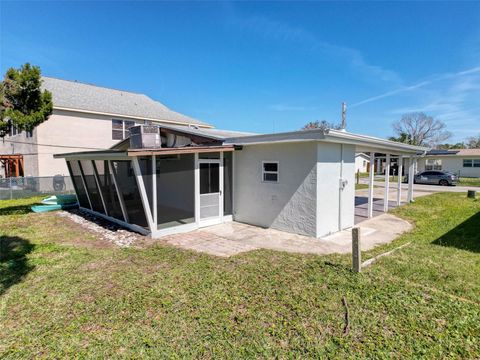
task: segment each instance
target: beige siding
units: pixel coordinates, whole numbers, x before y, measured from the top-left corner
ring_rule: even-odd
[[[442,171],[450,171],[459,174],[463,177],[480,177],[480,168],[469,168],[463,167],[463,159],[475,159],[473,158],[479,159],[480,157],[464,157],[456,156],[444,157],[436,156],[434,157],[430,157],[430,159],[442,159]],[[418,162],[418,171],[422,171],[425,170],[426,158],[421,158]]]
[[[111,131],[111,117],[63,111],[57,110],[49,119],[37,128],[39,173],[43,176],[52,176],[56,174],[68,175],[68,171],[64,159],[53,159],[53,154],[102,149],[107,149],[119,141],[117,140],[112,140]]]
[[[36,144],[37,132],[35,129],[31,137],[27,137],[27,133],[23,131],[19,134],[12,136],[7,135],[4,139],[0,139],[0,155],[22,154],[24,161],[24,176],[38,176],[38,161]],[[2,165],[0,165],[0,176],[4,176],[4,169]]]

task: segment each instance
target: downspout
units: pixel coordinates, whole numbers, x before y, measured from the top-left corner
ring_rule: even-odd
[[[344,156],[343,151],[344,146],[342,142],[341,147],[341,156],[340,169],[339,190],[339,206],[338,223],[339,231],[343,230],[342,229],[342,193],[345,185],[344,183],[343,176]]]

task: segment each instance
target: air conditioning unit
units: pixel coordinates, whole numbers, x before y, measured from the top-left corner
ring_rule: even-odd
[[[149,148],[161,148],[160,126],[152,125],[141,125],[137,126],[134,126],[129,129],[130,133],[130,148],[134,149]]]

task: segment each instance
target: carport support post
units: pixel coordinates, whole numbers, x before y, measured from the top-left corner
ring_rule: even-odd
[[[384,191],[385,189],[384,196],[384,212],[388,212],[389,206],[389,188],[390,182],[389,184],[390,176],[390,154],[386,153],[385,173],[385,186]]]
[[[375,166],[370,166],[369,178],[368,199],[368,218],[372,218],[373,216],[373,199],[374,179],[374,172]],[[375,164],[375,153],[372,151],[370,154],[370,164]]]
[[[359,273],[361,270],[361,251],[360,232],[360,228],[356,227],[352,228],[352,263],[353,271]]]
[[[403,156],[401,155],[399,155],[398,160],[398,172],[397,177],[398,175],[397,194],[397,206],[400,206],[401,204],[401,189],[403,173]]]
[[[413,192],[414,172],[414,165],[413,156],[410,156],[409,161],[408,181],[408,194],[407,198],[408,202],[412,202],[413,200]]]

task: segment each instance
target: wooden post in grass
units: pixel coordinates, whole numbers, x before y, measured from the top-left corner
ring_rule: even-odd
[[[356,227],[352,228],[352,259],[353,271],[359,273],[361,270],[361,251],[360,232],[360,228]]]
[[[468,190],[467,195],[468,199],[469,198],[475,199],[476,197],[476,191],[472,190]]]

